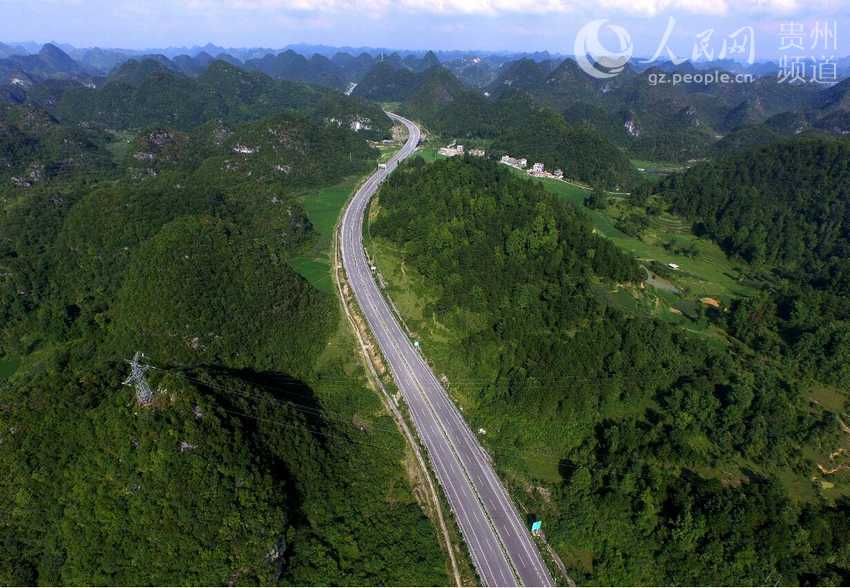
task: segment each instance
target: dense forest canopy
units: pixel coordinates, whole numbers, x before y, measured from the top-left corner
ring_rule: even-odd
[[[800,270],[816,274],[825,270],[823,263],[839,263],[846,258],[850,228],[848,184],[850,177],[850,145],[845,141],[833,139],[805,139],[793,141],[780,141],[746,153],[696,167],[683,175],[672,178],[658,190],[668,191],[676,210],[699,223],[699,229],[719,241],[729,254],[740,256],[753,263],[780,264],[789,271]]]
[[[368,390],[333,297],[321,292],[291,268],[288,261],[316,238],[299,196],[372,169],[378,154],[364,139],[383,136],[388,124],[376,117],[371,132],[353,132],[345,117],[382,112],[376,106],[312,88],[286,84],[213,64],[204,78],[183,79],[145,63],[129,65],[100,90],[70,90],[52,115],[32,104],[2,108],[0,118],[0,360],[18,365],[14,375],[0,374],[0,468],[0,580],[1,584],[274,584],[446,584],[445,564],[434,530],[414,496],[404,466],[405,445],[374,393]],[[139,407],[133,386],[124,386],[134,352],[144,351],[154,403]]]
[[[467,400],[468,416],[488,431],[486,438],[505,477],[516,480],[517,489],[547,523],[547,537],[560,551],[578,582],[601,584],[681,584],[846,583],[850,575],[846,546],[849,505],[845,499],[800,502],[782,482],[787,472],[817,472],[812,456],[835,450],[846,436],[836,415],[809,402],[806,383],[793,367],[741,344],[721,346],[667,323],[616,309],[604,294],[616,282],[643,280],[643,270],[609,241],[593,234],[587,220],[576,209],[549,196],[540,185],[516,177],[494,163],[469,158],[439,161],[430,165],[415,160],[394,174],[379,194],[379,217],[370,227],[372,237],[393,246],[406,270],[422,276],[422,284],[436,284],[425,296],[424,320],[449,332],[429,342],[459,394]],[[536,479],[555,465],[559,482]]]
[[[391,101],[442,139],[486,147],[489,159],[413,160],[392,173],[373,206],[367,238],[380,272],[395,261],[408,281],[398,307],[420,311],[405,318],[488,450],[524,512],[543,520],[546,537],[578,584],[627,585],[850,584],[850,401],[850,143],[837,137],[848,132],[848,81],[823,89],[760,78],[750,85],[652,85],[648,76],[691,68],[664,63],[607,81],[589,79],[572,59],[490,57],[442,64],[435,54],[302,56],[292,50],[239,60],[229,55],[117,57],[104,49],[78,63],[53,44],[34,55],[0,57],[0,73],[20,76],[0,89],[0,469],[0,584],[443,585],[449,581],[433,525],[418,502],[410,453],[366,380],[336,300],[294,270],[297,256],[324,245],[302,203],[307,194],[357,181],[384,155],[367,142],[390,138],[390,121],[375,100]],[[726,277],[744,290],[696,309],[702,332],[619,303],[616,295],[652,289],[675,269],[601,236],[598,219],[637,242],[663,215],[745,269]],[[574,205],[492,161],[504,154],[526,158],[593,186],[572,196]],[[682,161],[691,167],[656,184],[643,183],[629,157]],[[141,350],[154,400],[140,406],[127,360]]]
[[[193,79],[149,59],[139,61],[131,60],[113,72],[101,88],[78,87],[65,90],[50,108],[59,119],[70,124],[80,123],[90,126],[102,126],[117,129],[165,126],[185,131],[214,119],[235,123],[255,120],[285,111],[302,113],[318,121],[334,120],[347,127],[357,119],[368,123],[370,139],[380,137],[388,131],[391,122],[376,105],[354,97],[344,96],[333,91],[300,83],[273,79],[260,72],[246,71],[223,61],[215,61],[199,76]]]
[[[17,107],[0,103],[0,180],[6,186],[28,187],[38,182],[60,175],[89,172],[108,169],[112,164],[111,156],[105,147],[109,140],[108,136],[88,129],[64,126],[42,109]]]
[[[802,138],[794,141],[783,141],[693,168],[686,174],[674,177],[658,186],[657,192],[694,223],[696,230],[717,241],[729,255],[741,257],[763,268],[772,285],[760,299],[739,302],[727,322],[737,337],[764,352],[780,353],[805,376],[842,387],[850,385],[850,372],[846,367],[850,354],[850,235],[850,146],[843,140],[820,138]]]

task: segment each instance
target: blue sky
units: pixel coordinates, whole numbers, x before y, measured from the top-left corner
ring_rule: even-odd
[[[816,22],[836,22],[838,49],[827,48],[838,56],[850,55],[850,5],[844,0],[0,0],[0,40],[45,42],[51,40],[85,46],[139,48],[195,45],[210,42],[223,46],[275,48],[298,42],[359,46],[363,45],[413,49],[469,49],[526,51],[545,50],[572,54],[577,31],[587,22],[605,18],[630,32],[637,55],[651,55],[658,48],[671,16],[677,20],[669,45],[679,57],[690,53],[699,33],[714,28],[710,43],[718,52],[723,38],[744,26],[754,29],[759,59],[775,58],[779,53],[782,24],[800,23],[805,31],[805,50],[810,52]]]

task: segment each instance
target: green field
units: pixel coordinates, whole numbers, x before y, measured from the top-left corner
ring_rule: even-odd
[[[630,161],[634,167],[639,170],[643,177],[652,181],[658,181],[669,175],[685,170],[688,166],[682,164],[634,159]]]
[[[366,176],[351,176],[336,184],[305,193],[301,198],[301,202],[317,236],[301,254],[290,259],[289,262],[291,267],[321,291],[333,294],[334,286],[332,275],[332,246],[334,233],[337,223],[345,205]],[[377,163],[385,163],[400,149],[401,144],[376,144],[379,154]]]
[[[428,163],[432,163],[440,159],[447,159],[438,153],[440,147],[432,145],[427,145],[420,148],[417,152],[417,156],[422,158]]]
[[[583,203],[590,191],[567,183],[546,179],[534,179],[556,196],[574,204],[587,215],[597,233],[611,240],[619,247],[647,265],[656,262],[661,265],[678,264],[680,271],[668,270],[663,277],[680,291],[679,295],[655,289],[639,292],[632,288],[630,301],[624,296],[608,298],[625,311],[634,311],[641,308],[662,319],[672,322],[681,323],[693,332],[705,334],[707,330],[679,315],[681,307],[707,297],[713,298],[725,304],[733,298],[751,296],[755,291],[743,282],[748,269],[744,264],[735,263],[729,259],[716,243],[696,237],[685,220],[666,211],[648,218],[649,225],[639,238],[627,235],[616,227],[617,220],[631,213],[642,212],[618,195],[609,197],[610,207],[604,211],[588,209]],[[718,335],[718,331],[711,329],[708,333]],[[675,243],[675,247],[664,247],[671,242]],[[681,253],[684,249],[693,255]]]
[[[386,163],[394,154],[398,150],[398,146],[394,145],[382,145],[378,148],[380,152],[379,163]]]
[[[302,203],[318,237],[314,240],[306,251],[290,260],[290,264],[295,270],[323,292],[333,293],[333,282],[331,276],[331,251],[333,236],[337,221],[344,206],[362,179],[358,177],[350,177],[338,184],[323,188],[303,196]]]
[[[673,173],[684,170],[687,166],[683,164],[668,162],[652,161],[648,160],[632,159],[631,162],[634,167],[640,169],[652,169],[660,172]]]

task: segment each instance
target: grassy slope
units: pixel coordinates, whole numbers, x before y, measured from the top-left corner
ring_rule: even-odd
[[[476,400],[480,382],[495,376],[471,371],[467,363],[463,361],[455,346],[459,338],[455,333],[472,330],[476,329],[476,316],[456,311],[447,322],[439,322],[428,306],[438,298],[439,285],[428,282],[417,272],[406,264],[394,245],[384,240],[366,235],[367,248],[387,284],[387,293],[397,308],[412,338],[421,342],[423,352],[439,377],[445,375],[451,384],[447,391],[464,413],[472,429],[491,429],[491,425],[483,414],[478,411]],[[551,452],[551,446],[559,447],[570,440],[566,437],[534,440],[522,451],[513,450],[505,455],[505,446],[490,434],[481,440],[490,449],[498,448],[498,454],[505,458],[498,463],[504,473],[514,477],[516,473],[504,466],[523,464],[519,469],[530,472],[532,477],[554,483],[560,480],[558,460]],[[534,426],[533,415],[516,414],[512,422],[514,426],[531,430]]]
[[[333,293],[334,289],[331,274],[331,245],[336,224],[343,207],[362,178],[352,176],[338,184],[320,189],[303,196],[302,203],[318,237],[305,252],[290,260],[290,265],[317,288],[326,293]]]
[[[650,228],[644,234],[642,240],[625,234],[615,227],[617,219],[635,210],[620,197],[610,197],[611,205],[607,211],[590,210],[583,205],[589,192],[573,185],[546,179],[537,179],[552,193],[575,204],[590,217],[597,232],[615,242],[617,246],[643,261],[657,261],[664,264],[676,263],[683,269],[678,275],[672,276],[671,281],[682,290],[689,290],[694,296],[713,296],[728,297],[752,294],[753,290],[741,284],[740,279],[747,268],[742,264],[732,263],[715,243],[694,236],[686,221],[667,212],[650,218]],[[694,258],[664,249],[663,243],[674,238],[680,245],[693,244],[699,252]]]
[[[592,210],[583,205],[590,191],[578,185],[545,178],[534,178],[553,194],[574,204],[590,218],[597,233],[613,241],[619,247],[645,262],[656,261],[664,265],[672,263],[679,265],[683,269],[665,277],[683,294],[679,295],[660,289],[649,288],[644,291],[620,289],[603,294],[616,306],[630,312],[643,312],[669,322],[680,324],[692,332],[709,335],[722,341],[724,337],[717,329],[708,327],[704,322],[689,320],[682,315],[680,309],[698,308],[700,298],[711,297],[725,303],[732,298],[751,295],[754,291],[740,281],[747,267],[732,262],[714,242],[694,236],[686,222],[666,211],[650,220],[650,227],[640,239],[625,234],[614,226],[619,218],[638,209],[628,205],[622,196],[610,196],[611,205],[607,211]],[[681,247],[693,246],[698,253],[692,257],[666,249],[663,244],[672,239]],[[430,146],[419,151],[419,156],[429,163],[444,158],[437,153],[438,147]],[[525,172],[511,168],[516,175],[527,179]]]
[[[606,294],[607,300],[627,312],[641,312],[682,326],[692,332],[707,335],[721,341],[726,338],[719,330],[702,321],[688,319],[685,315],[695,315],[694,310],[700,308],[700,298],[711,297],[725,304],[733,298],[752,295],[754,290],[741,281],[748,268],[727,258],[719,246],[709,240],[697,238],[684,220],[665,211],[649,219],[650,225],[641,239],[627,235],[616,227],[617,219],[639,211],[620,196],[609,196],[609,209],[602,211],[589,209],[584,204],[589,191],[573,184],[542,178],[532,180],[540,183],[554,195],[575,205],[589,217],[597,233],[611,240],[620,248],[648,265],[656,262],[665,266],[672,263],[680,266],[681,270],[668,272],[661,281],[678,290],[679,294],[663,288],[619,288]],[[692,257],[664,247],[672,239],[680,249],[693,248],[697,253]],[[512,170],[518,175],[526,177],[520,170]]]
[[[353,192],[365,177],[352,176],[335,185],[329,186],[308,193],[302,196],[301,201],[306,213],[318,236],[306,251],[290,260],[290,265],[318,289],[326,293],[334,293],[334,287],[331,275],[331,250],[334,230],[344,207]],[[387,162],[399,148],[397,144],[379,145],[380,155],[377,163]]]

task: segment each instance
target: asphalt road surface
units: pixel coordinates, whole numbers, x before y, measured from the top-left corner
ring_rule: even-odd
[[[393,120],[404,125],[408,131],[407,143],[383,168],[379,168],[356,193],[345,212],[340,227],[340,242],[343,265],[350,285],[373,334],[379,345],[408,407],[419,436],[426,448],[433,468],[452,509],[481,580],[486,586],[554,586],[553,581],[529,532],[496,474],[486,453],[439,381],[401,328],[377,285],[364,251],[362,241],[364,216],[370,200],[386,177],[405,159],[415,151],[420,139],[420,130],[413,122],[388,112]]]

